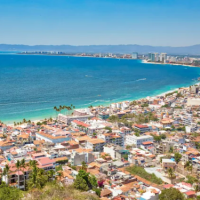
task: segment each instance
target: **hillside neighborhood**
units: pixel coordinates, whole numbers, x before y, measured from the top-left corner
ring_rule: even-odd
[[[92,106],[82,109],[77,109],[73,106],[70,107],[70,112],[66,113],[65,109],[55,109],[58,117],[46,119],[36,122],[32,122],[26,119],[13,125],[7,125],[2,122],[0,124],[0,165],[1,181],[10,186],[15,187],[21,190],[26,190],[30,185],[35,183],[33,180],[34,170],[41,169],[43,173],[51,174],[50,179],[56,180],[63,185],[69,186],[73,184],[76,189],[97,195],[102,200],[159,200],[166,191],[172,192],[174,191],[179,192],[182,197],[186,199],[200,199],[200,183],[199,179],[200,175],[200,86],[198,84],[184,88],[180,88],[173,92],[153,97],[149,97],[134,101],[125,101],[112,104],[108,106]],[[90,178],[89,182],[83,178],[84,172]],[[91,185],[91,180],[96,183]]]

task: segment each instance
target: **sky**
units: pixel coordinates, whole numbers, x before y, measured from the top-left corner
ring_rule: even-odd
[[[16,44],[39,45],[60,45],[64,44],[75,45],[105,45],[132,44],[162,46],[186,46],[200,44],[200,0],[0,0],[0,44]]]

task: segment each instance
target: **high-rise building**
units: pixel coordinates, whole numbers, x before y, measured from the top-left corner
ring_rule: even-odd
[[[148,55],[148,59],[153,62],[155,61],[155,53],[149,53]]]
[[[159,56],[159,54],[157,53],[155,53],[155,62],[159,62],[160,61]]]
[[[161,53],[160,56],[160,62],[165,62],[167,59],[167,53]]]
[[[138,59],[138,53],[137,52],[133,52],[132,55],[132,59]]]

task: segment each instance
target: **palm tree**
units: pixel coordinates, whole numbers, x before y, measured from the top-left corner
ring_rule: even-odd
[[[184,168],[185,168],[192,173],[193,167],[191,162],[189,161],[187,161],[184,166]]]
[[[87,170],[87,166],[85,162],[83,160],[82,164],[82,168],[81,166],[82,170],[84,170],[86,171]]]
[[[36,188],[41,189],[46,183],[48,181],[48,177],[45,173],[44,169],[41,169],[37,168],[36,164],[35,166],[35,162],[31,162],[32,165],[33,163],[33,169],[29,177],[29,179],[28,183],[29,189]]]
[[[19,187],[19,171],[21,167],[21,164],[19,160],[17,160],[17,163],[15,165],[17,169],[18,173],[18,189]]]
[[[187,167],[190,166],[190,163],[191,162],[187,161],[184,166],[185,169]]]
[[[58,178],[59,176],[59,179],[60,181],[63,176],[63,173],[64,172],[61,171],[57,172],[57,174]]]
[[[187,167],[187,170],[191,172],[192,174],[193,166],[191,163],[190,166]]]
[[[171,180],[171,184],[172,182],[172,180],[175,176],[173,168],[169,168],[167,171],[168,175]]]
[[[33,188],[35,187],[37,180],[37,168],[35,164],[35,166],[31,165],[34,163],[30,161],[29,163],[33,168],[33,169],[29,176],[28,187],[32,189]]]
[[[69,105],[68,110],[71,111],[72,109],[71,105],[70,107]]]
[[[37,161],[35,160],[30,160],[28,165],[32,168],[32,169],[38,165]]]
[[[6,178],[6,181],[5,181],[8,185],[9,183],[9,177],[10,169],[8,165],[6,164],[4,169],[3,172],[3,176],[7,177]]]
[[[25,159],[23,158],[20,163],[20,165],[22,169],[24,177],[24,191],[26,188],[26,184],[25,171],[24,173],[26,166]]]
[[[59,107],[59,111],[62,111],[63,108],[61,104]]]
[[[47,173],[49,182],[51,180],[52,180],[55,174],[55,171],[54,170],[49,170]]]
[[[195,192],[197,193],[198,192],[200,188],[199,189],[199,185],[198,182],[195,186]]]
[[[64,104],[63,109],[66,109],[65,116],[67,113],[67,106],[65,105]]]

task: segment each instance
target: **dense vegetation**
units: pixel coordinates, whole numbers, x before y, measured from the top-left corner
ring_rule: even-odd
[[[10,187],[3,182],[2,183],[0,186],[0,200],[18,200],[22,198],[23,196],[22,190],[21,192],[19,189],[18,189],[14,187]]]
[[[153,183],[157,184],[161,184],[163,183],[161,179],[155,176],[157,175],[153,174],[149,174],[149,173],[145,171],[145,169],[139,166],[133,165],[135,166],[128,167],[126,168],[128,172],[129,171],[131,174],[136,175],[137,175]]]
[[[159,196],[159,200],[185,200],[185,198],[183,194],[178,190],[174,188],[172,188],[168,189],[162,190],[161,194]]]
[[[74,189],[75,188],[82,191],[88,191],[89,189],[94,191],[98,196],[100,196],[101,190],[101,189],[96,186],[98,186],[96,177],[94,175],[90,175],[92,174],[86,172],[85,170],[81,169],[76,177],[76,178],[73,185],[74,185]]]
[[[139,114],[137,115],[133,113],[129,114],[126,114],[120,118],[118,116],[114,115],[111,116],[107,119],[110,121],[114,123],[115,122],[122,123],[130,128],[132,127],[133,123],[139,124],[151,122],[149,121],[158,121],[158,119],[152,112],[148,112],[148,113]]]
[[[87,166],[85,162],[82,163],[82,166],[73,184],[67,187],[60,183],[60,181],[63,176],[62,165],[56,166],[56,170],[50,170],[47,172],[37,167],[37,161],[33,160],[26,164],[24,158],[21,163],[19,160],[16,164],[18,170],[25,168],[27,164],[31,168],[31,172],[29,176],[29,180],[25,181],[25,191],[22,191],[17,188],[11,187],[3,182],[0,186],[0,200],[10,200],[31,199],[35,200],[44,199],[54,199],[59,200],[64,199],[77,200],[81,199],[92,200],[98,200],[97,194],[99,197],[102,189],[98,185],[96,177],[86,172]],[[2,174],[9,176],[10,169],[7,164]],[[86,192],[89,190],[93,190],[93,196]]]
[[[162,140],[160,139],[166,139],[166,135],[164,134],[159,135],[159,136],[151,134],[153,136],[154,140],[154,141],[159,142]]]
[[[99,198],[95,195],[84,192],[84,193],[77,190],[72,186],[68,186],[68,187],[55,183],[48,183],[43,189],[37,190],[39,189],[34,190],[27,194],[25,194],[25,199],[28,200],[62,200],[66,199],[75,200],[99,200]]]

